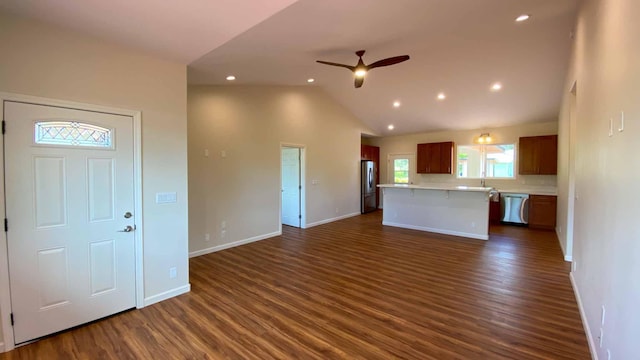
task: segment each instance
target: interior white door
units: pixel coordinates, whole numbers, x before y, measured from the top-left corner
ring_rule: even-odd
[[[300,148],[290,148],[284,147],[282,150],[282,162],[281,166],[282,180],[282,224],[291,226],[300,227],[301,217],[300,194],[301,196],[300,169]]]
[[[12,308],[14,319],[14,335],[16,344],[34,339],[135,307],[135,292],[133,148],[133,121],[131,117],[65,108],[5,101],[5,173],[8,251]]]

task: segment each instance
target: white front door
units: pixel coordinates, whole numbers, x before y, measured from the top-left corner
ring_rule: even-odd
[[[281,166],[282,184],[282,224],[291,226],[300,227],[301,219],[301,201],[300,162],[300,148],[285,148],[282,148],[282,162]]]
[[[135,292],[133,146],[133,122],[132,117],[65,108],[6,101],[4,106],[6,126],[5,143],[5,171],[7,231],[12,309],[14,320],[14,336],[16,344],[34,339],[135,307]]]

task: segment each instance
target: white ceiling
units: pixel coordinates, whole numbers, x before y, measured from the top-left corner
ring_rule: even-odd
[[[10,13],[33,18],[134,48],[171,60],[187,64],[225,43],[229,40],[291,4],[297,0],[118,0],[0,0],[0,9]]]
[[[574,22],[577,0],[216,0],[216,1],[183,0],[158,2],[153,0],[1,0],[0,7],[19,14],[38,18],[189,64],[189,84],[224,84],[232,87],[238,84],[277,84],[277,85],[319,86],[381,135],[446,129],[474,129],[557,119],[571,46],[570,33]],[[355,50],[365,49],[364,63],[370,63],[386,57],[408,54],[412,60],[389,67],[374,69],[367,76],[363,88],[354,89],[352,74],[346,69],[317,64],[315,59],[356,65]],[[525,23],[514,23],[515,17],[523,13],[531,14],[533,18]],[[497,80],[503,83],[503,90],[495,93],[488,89]],[[441,102],[436,100],[437,93],[445,91],[447,99]],[[238,79],[232,85],[224,77],[233,73]],[[307,85],[306,78],[313,77],[317,80],[313,85]],[[392,108],[393,101],[398,100],[403,104],[398,108]],[[387,130],[387,125],[394,124],[395,130]]]

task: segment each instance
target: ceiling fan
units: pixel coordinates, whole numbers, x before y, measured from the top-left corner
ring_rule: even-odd
[[[318,63],[334,66],[342,67],[346,68],[350,70],[354,73],[355,79],[355,88],[360,88],[363,84],[366,73],[370,70],[374,68],[393,65],[410,59],[409,55],[404,55],[387,58],[380,60],[368,65],[365,65],[361,57],[365,54],[365,50],[360,50],[355,52],[359,58],[358,63],[354,66],[331,62],[317,60]]]

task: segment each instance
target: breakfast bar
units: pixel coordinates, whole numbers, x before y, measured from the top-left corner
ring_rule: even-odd
[[[489,199],[492,188],[488,187],[455,186],[439,185],[411,185],[381,184],[383,203],[383,225],[399,227],[477,239],[488,240],[489,236]]]

